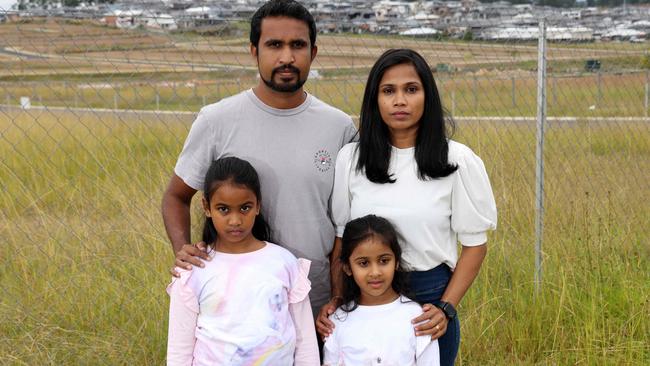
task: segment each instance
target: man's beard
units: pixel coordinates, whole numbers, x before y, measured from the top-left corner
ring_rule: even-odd
[[[285,65],[273,69],[270,80],[266,80],[260,73],[260,77],[265,84],[271,89],[277,92],[288,93],[292,93],[300,90],[306,81],[306,79],[301,81],[300,74],[300,70],[292,65]],[[279,84],[274,81],[276,74],[287,70],[292,72],[296,74],[296,79],[295,83],[288,84],[284,83],[283,84]]]

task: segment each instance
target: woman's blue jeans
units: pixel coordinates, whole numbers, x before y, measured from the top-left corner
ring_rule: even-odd
[[[410,272],[409,279],[410,294],[414,296],[414,300],[422,304],[426,303],[437,304],[440,300],[451,278],[452,272],[447,265],[442,264],[428,271],[416,271]],[[438,339],[440,351],[440,366],[453,366],[458,352],[460,341],[460,325],[458,315],[453,320],[448,323],[446,332],[442,337]]]

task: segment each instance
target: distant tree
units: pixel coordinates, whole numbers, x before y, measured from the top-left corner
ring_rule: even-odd
[[[80,0],[63,0],[63,5],[67,7],[76,7],[80,4]]]

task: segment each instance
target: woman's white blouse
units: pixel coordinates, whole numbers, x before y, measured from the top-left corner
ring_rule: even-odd
[[[463,144],[449,140],[449,162],[458,165],[458,169],[449,176],[437,179],[421,180],[418,176],[414,154],[415,148],[400,149],[393,147],[388,171],[397,182],[382,184],[370,182],[363,172],[357,171],[357,143],[348,144],[342,148],[337,157],[334,187],[332,197],[332,216],[337,229],[337,237],[342,237],[345,224],[350,220],[370,214],[381,216],[390,220],[402,236],[403,258],[410,269],[419,271],[428,270],[445,262],[453,270],[458,259],[457,242],[465,246],[475,246],[487,243],[486,231],[496,229],[497,217],[496,205],[490,183],[482,160]]]

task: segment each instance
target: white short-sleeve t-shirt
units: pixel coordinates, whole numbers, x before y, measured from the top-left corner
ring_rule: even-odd
[[[431,366],[439,365],[439,352],[437,340],[431,341],[430,336],[416,336],[412,319],[422,314],[422,310],[419,304],[401,295],[394,301],[388,304],[372,306],[359,305],[356,309],[348,313],[339,308],[329,319],[335,324],[334,332],[326,339],[324,347],[324,358],[323,362],[324,366],[359,365],[398,366],[424,365]]]

